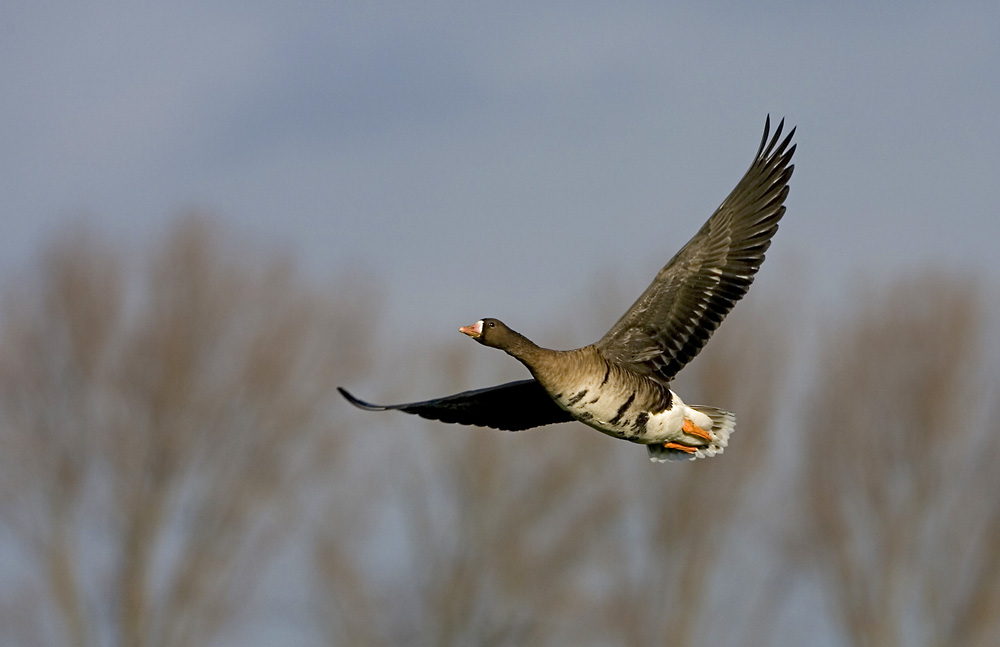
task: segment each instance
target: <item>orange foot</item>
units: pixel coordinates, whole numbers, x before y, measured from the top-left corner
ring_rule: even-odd
[[[664,443],[664,448],[669,449],[678,450],[690,454],[696,452],[698,448],[671,441]]]
[[[696,425],[689,419],[685,418],[683,422],[682,431],[689,434],[699,437],[710,443],[713,441],[712,437],[704,430]]]

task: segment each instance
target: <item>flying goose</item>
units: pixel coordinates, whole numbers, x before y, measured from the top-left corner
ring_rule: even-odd
[[[748,171],[700,230],[662,269],[640,297],[597,343],[565,352],[541,348],[497,319],[487,317],[459,330],[485,346],[499,348],[523,363],[533,378],[425,401],[381,406],[361,401],[342,388],[337,390],[354,405],[367,410],[397,410],[435,420],[514,431],[576,419],[610,436],[645,445],[652,461],[695,459],[722,453],[735,426],[735,414],[714,407],[686,404],[668,387],[672,379],[697,354],[734,305],[747,292],[785,212],[784,204],[794,166],[790,164],[796,146],[790,144],[795,128],[779,144],[783,119],[769,141],[770,121],[768,116],[758,151]]]

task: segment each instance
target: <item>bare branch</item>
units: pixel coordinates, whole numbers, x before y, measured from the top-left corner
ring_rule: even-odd
[[[980,361],[982,306],[974,283],[930,274],[863,295],[859,313],[830,332],[819,364],[825,371],[814,392],[808,421],[809,447],[806,466],[807,511],[814,527],[809,537],[830,598],[853,645],[971,644],[954,637],[989,634],[995,643],[1000,625],[975,609],[992,597],[1000,570],[992,521],[1000,512],[996,496],[1000,483],[995,469],[976,471],[976,480],[968,479],[969,466],[985,456],[994,463],[1000,449],[997,434],[984,435],[982,425],[987,419],[979,383],[985,371]]]
[[[138,272],[128,271],[119,256],[84,236],[61,240],[43,260],[40,279],[5,302],[0,356],[1,510],[46,575],[48,594],[70,644],[87,645],[108,634],[118,645],[205,645],[247,600],[264,563],[297,516],[303,486],[332,468],[331,462],[343,448],[329,407],[337,380],[350,362],[363,361],[366,339],[357,323],[363,306],[344,307],[304,285],[286,261],[238,258],[206,221],[192,218],[180,222],[164,245]],[[95,545],[108,547],[105,569],[93,555]]]

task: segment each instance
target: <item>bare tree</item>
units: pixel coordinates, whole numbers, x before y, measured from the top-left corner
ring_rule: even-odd
[[[931,274],[894,283],[888,289],[867,291],[847,317],[826,331],[825,349],[816,360],[820,371],[803,431],[809,440],[804,473],[805,509],[814,529],[802,547],[815,566],[845,634],[854,645],[995,645],[1000,639],[1000,473],[995,466],[1000,453],[995,390],[985,389],[981,327],[985,310],[974,282]]]
[[[345,309],[308,287],[283,259],[236,258],[241,249],[224,244],[219,232],[197,217],[180,222],[157,253],[137,264],[85,234],[64,237],[45,254],[33,279],[6,295],[0,337],[0,514],[20,542],[19,554],[30,559],[28,590],[35,590],[34,615],[11,640],[38,643],[180,646],[207,644],[244,604],[273,548],[292,524],[305,483],[330,467],[342,448],[328,401],[346,364],[356,374],[364,360],[365,337],[357,304]]]

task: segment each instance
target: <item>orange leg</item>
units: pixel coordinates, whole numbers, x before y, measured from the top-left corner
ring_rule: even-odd
[[[682,430],[684,432],[701,438],[710,443],[713,441],[712,437],[704,430],[696,425],[689,419],[685,418],[683,423]]]
[[[692,453],[696,452],[698,448],[671,441],[664,443],[664,447],[668,449],[672,449],[681,451],[687,453]]]

